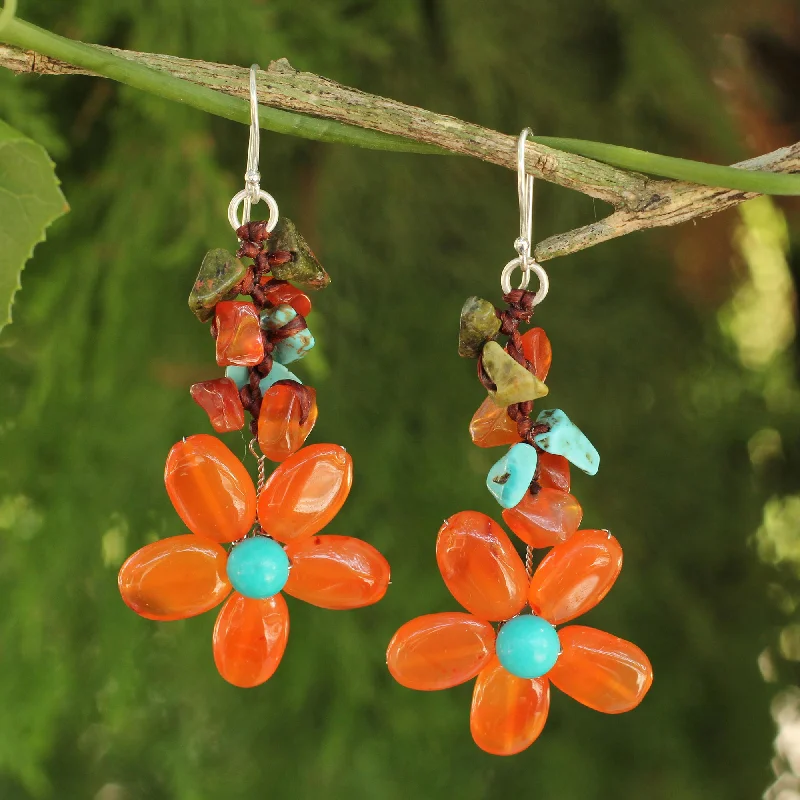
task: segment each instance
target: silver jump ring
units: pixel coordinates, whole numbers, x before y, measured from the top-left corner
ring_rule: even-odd
[[[230,202],[228,209],[228,219],[234,231],[237,231],[242,224],[238,215],[239,206],[244,202],[249,199],[249,189],[244,189],[237,193]],[[267,232],[272,232],[276,226],[279,218],[279,210],[276,200],[267,192],[259,188],[256,202],[263,201],[269,206],[269,218],[267,224]]]
[[[525,267],[522,257],[518,257],[508,262],[501,273],[501,287],[504,295],[512,292],[511,277],[515,268],[519,267],[522,273],[522,278],[518,288],[524,290],[528,288],[531,273],[535,273],[539,281],[539,288],[532,301],[533,306],[540,304],[548,294],[549,288],[549,278],[543,267],[531,258]]]

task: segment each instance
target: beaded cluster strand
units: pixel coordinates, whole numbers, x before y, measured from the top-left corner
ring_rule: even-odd
[[[286,366],[302,358],[314,347],[315,341],[305,321],[313,306],[307,295],[289,281],[301,282],[309,288],[318,289],[327,285],[330,279],[290,220],[281,220],[273,236],[267,231],[267,221],[255,221],[243,225],[236,231],[241,243],[235,256],[222,249],[211,250],[205,258],[189,299],[189,306],[202,322],[210,321],[210,331],[216,342],[217,365],[226,367],[225,378],[195,384],[191,390],[192,397],[205,409],[217,433],[240,429],[244,426],[244,410],[251,414],[250,431],[258,438],[263,453],[272,460],[280,461],[300,446],[312,429],[317,417],[316,392],[303,384]],[[252,259],[252,265],[245,267],[240,258]],[[249,302],[232,299],[243,295],[250,296]]]
[[[534,293],[522,290],[515,290],[504,296],[504,300],[508,305],[508,309],[503,311],[495,308],[495,315],[500,322],[499,333],[508,337],[506,352],[518,363],[542,381],[545,380],[552,355],[550,344],[541,328],[524,340],[518,329],[521,322],[529,323],[534,311]],[[533,407],[533,400],[508,405],[506,413],[517,425],[520,440],[535,446],[534,436],[546,430],[546,426],[534,424],[530,417]],[[484,369],[482,354],[478,359],[478,377],[484,387],[491,392],[496,392],[497,387]]]

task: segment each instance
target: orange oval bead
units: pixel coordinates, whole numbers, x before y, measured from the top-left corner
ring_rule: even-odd
[[[552,488],[559,489],[566,492],[570,492],[570,468],[568,460],[565,457],[545,452],[540,452],[538,460],[537,481],[542,488]]]
[[[523,564],[507,535],[499,525],[486,515],[476,511],[464,511],[451,516],[441,528],[437,538],[436,553],[439,569],[448,588],[458,602],[481,620],[506,620],[518,614],[525,604],[528,586],[528,577]]]
[[[387,667],[397,682],[408,688],[424,691],[434,691],[453,687],[474,678],[494,655],[495,632],[491,624],[464,612],[447,612],[421,616],[407,622],[396,632],[387,649]]]
[[[651,664],[641,649],[629,642],[597,629],[577,625],[565,627],[558,632],[563,651],[548,676],[559,689],[581,703],[600,712],[614,714],[629,711],[640,703],[652,684],[653,677]]]
[[[284,654],[289,632],[289,612],[285,601],[280,593],[266,599],[252,599],[235,592],[223,606],[217,618],[213,634],[213,651],[215,663],[220,674],[226,681],[238,687],[249,688],[262,684],[274,674]]]
[[[557,489],[542,488],[535,495],[527,491],[520,504],[502,512],[503,519],[515,534],[527,544],[535,548],[551,547],[567,540],[578,530],[582,517],[582,509],[575,496]]]
[[[470,728],[475,743],[483,750],[494,755],[513,755],[526,749],[538,738],[546,722],[549,709],[549,684],[546,678],[526,679],[512,675],[501,666],[497,658],[493,658],[478,676],[474,689],[470,717]]]
[[[389,584],[390,574],[389,564],[380,552],[365,541],[352,537],[331,535],[309,537],[289,542],[285,549],[291,563],[290,575],[285,587],[286,593],[313,605],[328,609],[352,609],[374,604],[383,597]]]
[[[220,301],[215,308],[215,322],[217,330],[216,347],[216,363],[221,366],[233,365],[246,366],[255,366],[263,361],[265,354],[262,333],[260,328],[258,311],[253,303],[238,301]]]
[[[294,383],[273,385],[263,396],[258,419],[258,440],[262,453],[271,460],[280,462],[286,459],[301,447],[313,428],[318,416],[318,410],[316,400],[316,392],[313,388]]]
[[[550,341],[545,332],[542,328],[537,327],[528,330],[521,336],[523,354],[533,367],[534,374],[542,381],[546,380],[552,361],[552,349]]]
[[[581,530],[565,543],[555,546],[541,562],[531,580],[529,595],[529,602],[535,614],[544,618],[554,625],[562,624],[586,612],[598,604],[606,595],[616,580],[622,568],[623,554],[618,541],[605,530]]]
[[[169,452],[165,468],[165,484],[174,508],[188,528],[195,534],[220,542],[230,542],[240,538],[249,531],[255,521],[256,501],[255,487],[245,467],[219,439],[207,434],[196,434],[176,443]]]
[[[336,515],[348,496],[352,483],[352,459],[342,446],[331,444],[317,444],[303,448],[280,464],[268,479],[258,499],[258,517],[263,528],[274,538],[283,543],[313,535],[322,529]]]
[[[472,442],[480,447],[490,447],[511,444],[521,441],[517,425],[507,414],[507,409],[496,405],[491,397],[487,397],[475,413],[470,423],[469,429]]]
[[[227,553],[219,544],[188,534],[160,540],[147,545],[130,556],[121,567],[118,578],[119,589],[125,604],[142,617],[153,620],[165,621],[183,619],[201,614],[217,606],[232,589],[226,574]]]
[[[233,380],[226,377],[194,384],[190,387],[190,394],[192,398],[208,415],[213,428],[218,432],[228,432],[241,429],[245,421],[244,410],[237,387]]]

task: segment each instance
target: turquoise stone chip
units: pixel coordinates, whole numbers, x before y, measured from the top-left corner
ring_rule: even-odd
[[[234,589],[248,598],[261,599],[270,597],[282,590],[288,579],[290,562],[282,546],[274,540],[261,536],[245,539],[245,540],[235,545],[229,553],[227,564],[227,575]]]
[[[285,365],[298,360],[305,356],[315,345],[315,339],[308,328],[303,328],[290,336],[274,342],[275,346],[272,355],[274,360]],[[297,312],[290,304],[281,304],[273,308],[263,311],[260,318],[260,326],[264,329],[270,331],[276,331],[283,327],[297,317]]]
[[[535,448],[525,443],[520,443],[512,446],[505,456],[498,461],[490,470],[487,479],[487,486],[500,505],[504,508],[512,508],[519,504],[527,492],[535,474],[538,458]]]
[[[296,311],[290,304],[281,304],[272,308],[263,310],[260,315],[260,327],[265,330],[275,331],[292,321],[297,315]]]
[[[225,370],[225,377],[226,377],[234,381],[238,389],[241,389],[249,383],[249,368],[242,366],[228,366]]]
[[[534,441],[543,450],[549,453],[563,456],[580,469],[591,475],[595,475],[599,469],[600,459],[599,453],[580,429],[574,424],[561,409],[544,410],[538,415],[536,423],[549,425],[550,430],[535,436]]]
[[[298,360],[305,356],[315,346],[315,339],[307,327],[290,336],[275,343],[275,347],[272,354],[275,361],[285,365]]]
[[[555,628],[547,621],[534,615],[521,615],[506,622],[499,630],[496,641],[496,654],[502,666],[510,673],[520,678],[531,679],[546,675],[555,664],[561,651],[560,642]]]
[[[270,372],[259,382],[259,386],[262,396],[276,382],[284,380],[292,380],[302,384],[302,382],[290,371],[284,366],[276,360],[274,361]]]

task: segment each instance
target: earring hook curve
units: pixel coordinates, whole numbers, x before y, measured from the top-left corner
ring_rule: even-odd
[[[260,187],[259,159],[260,143],[259,108],[257,90],[257,74],[260,68],[258,64],[252,64],[249,73],[249,87],[250,119],[247,164],[245,175],[245,188],[233,197],[228,207],[228,219],[235,231],[243,224],[247,224],[251,218],[252,206],[262,200],[268,205],[270,213],[266,231],[271,232],[278,223],[279,213],[277,203],[274,198]],[[238,206],[243,205],[241,222],[238,217]]]
[[[521,283],[518,288],[525,290],[529,286],[531,272],[535,273],[539,280],[539,288],[533,299],[533,306],[537,305],[544,300],[549,290],[549,278],[544,268],[532,258],[533,184],[535,178],[527,173],[525,163],[525,148],[527,137],[533,135],[532,130],[526,126],[519,135],[517,145],[517,183],[519,207],[520,233],[513,246],[519,255],[507,263],[501,273],[501,288],[504,294],[508,294],[512,289],[510,279],[514,269],[518,267],[522,273]]]
[[[520,219],[520,236],[515,242],[515,248],[523,261],[523,268],[527,270],[529,260],[532,247],[533,190],[534,177],[526,173],[525,158],[525,147],[527,136],[532,134],[531,128],[525,127],[518,138],[517,153],[517,183]]]

